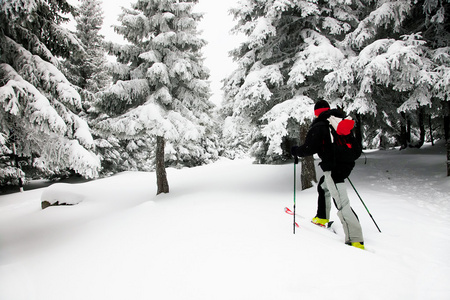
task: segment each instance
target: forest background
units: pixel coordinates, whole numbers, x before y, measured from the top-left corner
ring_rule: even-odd
[[[133,2],[118,15],[114,30],[124,41],[109,41],[100,33],[104,20],[101,2],[96,0],[69,1],[2,0],[0,5],[0,182],[2,186],[17,185],[34,178],[60,179],[69,176],[92,178],[110,175],[127,170],[157,171],[157,193],[168,193],[169,189],[165,168],[170,167],[190,167],[213,162],[222,156],[233,158],[251,155],[257,163],[281,163],[291,160],[289,152],[292,145],[301,143],[312,120],[312,107],[317,100],[324,99],[346,111],[357,121],[356,135],[365,148],[421,147],[425,141],[449,140],[450,82],[450,0],[398,1],[352,0],[304,1],[282,0],[240,0],[229,10],[234,22],[229,30],[239,37],[239,44],[229,53],[234,62],[222,83],[223,98],[219,106],[213,94],[204,50],[208,41],[200,34],[199,25],[204,15],[195,7],[199,1],[151,0]],[[306,188],[316,179],[312,157],[302,161],[302,187]],[[72,16],[76,23],[74,31],[67,25]]]

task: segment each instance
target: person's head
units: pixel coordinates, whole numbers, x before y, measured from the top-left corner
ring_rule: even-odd
[[[317,118],[321,113],[330,109],[330,106],[327,101],[323,100],[320,100],[315,104],[314,109],[314,113]]]

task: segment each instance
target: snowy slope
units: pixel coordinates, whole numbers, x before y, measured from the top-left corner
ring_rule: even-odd
[[[168,169],[171,194],[156,196],[155,173],[127,172],[105,179],[78,184],[77,192],[86,195],[84,201],[77,205],[40,209],[40,198],[44,189],[0,196],[0,300],[39,300],[190,299],[340,299],[450,299],[450,263],[450,180],[445,175],[444,144],[435,147],[427,146],[421,149],[374,151],[359,160],[351,178],[383,233],[378,231],[356,195],[348,184],[352,205],[361,220],[366,241],[366,252],[344,245],[343,231],[333,206],[332,214],[337,234],[311,225],[308,221],[315,215],[316,195],[314,188],[297,193],[297,212],[304,218],[297,218],[301,228],[292,233],[292,218],[282,210],[293,203],[293,165],[253,165],[250,160],[222,161],[206,166],[182,170]]]

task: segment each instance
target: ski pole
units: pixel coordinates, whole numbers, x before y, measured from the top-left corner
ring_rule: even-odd
[[[296,156],[294,156],[294,195],[293,193],[294,197],[293,216],[293,233],[295,234],[296,223],[295,219],[296,211],[296,166],[298,163],[298,157]]]
[[[347,178],[353,188],[355,192],[358,196],[365,208],[369,215],[373,221],[379,232],[381,233],[381,231],[374,219],[366,205],[359,194],[349,177]]]

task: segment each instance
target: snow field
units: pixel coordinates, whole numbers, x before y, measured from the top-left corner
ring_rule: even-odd
[[[78,184],[79,192],[87,197],[78,205],[40,209],[40,197],[45,189],[29,191],[0,197],[0,299],[68,299],[312,299],[318,296],[333,299],[447,299],[450,294],[449,229],[450,185],[445,173],[444,146],[440,145],[419,150],[411,148],[405,152],[393,150],[367,153],[367,165],[361,157],[350,178],[383,232],[378,231],[349,184],[348,190],[352,206],[361,220],[367,251],[345,246],[343,232],[334,207],[331,214],[337,234],[309,224],[316,211],[316,188],[297,192],[297,211],[303,218],[296,218],[301,227],[292,234],[292,217],[284,212],[284,206],[293,207],[293,165],[253,165],[250,160],[222,160],[210,165],[188,169],[168,169],[170,194],[156,196],[155,173],[127,172],[109,178]]]

